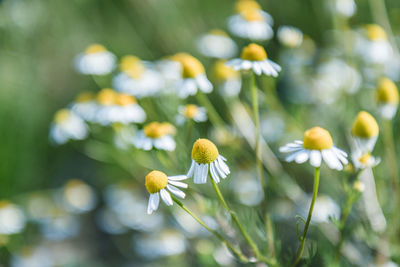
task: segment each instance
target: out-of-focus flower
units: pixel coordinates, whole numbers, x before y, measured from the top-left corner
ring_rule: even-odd
[[[161,198],[167,206],[173,205],[173,201],[169,192],[181,198],[185,198],[185,193],[176,187],[187,188],[187,184],[180,182],[180,181],[188,178],[186,175],[168,176],[163,172],[154,170],[147,174],[145,178],[145,184],[146,188],[150,195],[147,212],[149,214],[151,214],[158,209],[160,197],[161,195]]]
[[[97,111],[97,105],[95,99],[95,94],[91,92],[82,92],[76,97],[74,101],[71,105],[71,106],[70,110],[83,119],[88,122],[94,122],[96,113]]]
[[[311,222],[318,223],[327,223],[329,222],[330,218],[334,218],[339,219],[340,215],[340,208],[338,204],[329,197],[324,195],[320,196],[318,196],[315,203],[313,215],[311,221]],[[304,205],[301,207],[307,207],[311,201],[310,197],[308,200],[307,198],[308,205]],[[306,214],[307,210],[304,210],[303,214]]]
[[[0,200],[0,234],[7,234],[7,235],[19,233],[24,229],[26,222],[25,216],[21,209],[16,205],[6,200],[2,200],[1,202]]]
[[[99,44],[93,44],[88,47],[83,53],[78,54],[75,60],[75,66],[78,71],[83,74],[100,75],[104,75],[108,74],[114,70],[115,66],[116,58],[114,54],[110,52],[103,46]]]
[[[164,122],[165,123],[156,122],[152,122],[144,126],[143,130],[139,130],[135,136],[132,141],[134,146],[140,149],[146,150],[150,150],[154,147],[157,149],[171,151],[175,150],[176,144],[172,136],[175,132],[175,127],[168,123]]]
[[[314,127],[306,131],[305,130],[303,141],[298,140],[292,143],[287,144],[280,148],[280,152],[285,153],[290,153],[290,155],[286,157],[286,161],[289,162],[295,161],[295,162],[300,164],[310,160],[310,164],[315,167],[320,167],[323,159],[330,169],[343,170],[343,164],[348,164],[347,154],[333,145],[333,141],[329,132],[322,128],[318,127]]]
[[[55,115],[51,127],[49,136],[51,141],[59,145],[64,144],[70,140],[82,140],[86,138],[88,134],[88,128],[84,121],[78,116],[69,110],[67,109],[60,109]]]
[[[224,96],[228,97],[237,96],[240,91],[242,83],[240,73],[231,67],[226,65],[226,61],[222,60],[217,60],[213,66],[213,74],[214,78],[217,83],[218,91]]]
[[[78,234],[80,227],[80,223],[79,218],[72,214],[66,212],[57,207],[52,212],[51,216],[40,222],[40,229],[44,237],[50,240],[55,241],[59,241],[67,239],[75,236]]]
[[[159,93],[164,93],[175,94],[176,92],[176,87],[181,83],[182,77],[182,66],[180,62],[166,58],[167,59],[162,59],[156,62],[155,64],[155,68],[160,74],[163,80],[163,90]]]
[[[259,40],[259,41],[272,39],[273,35],[273,31],[271,27],[273,20],[271,16],[266,12],[261,9],[257,2],[250,0],[239,0],[236,5],[236,13],[228,18],[228,28],[230,32],[236,36],[252,40]]]
[[[378,110],[381,116],[386,119],[392,119],[395,115],[397,111],[399,100],[399,95],[397,87],[394,82],[387,78],[381,78],[378,87],[376,97],[377,95],[378,106]]]
[[[291,48],[299,47],[302,43],[303,39],[303,35],[301,31],[297,28],[292,26],[280,26],[277,33],[278,39],[283,45],[288,47]]]
[[[378,158],[376,158],[369,153],[368,152],[363,154],[363,152],[357,149],[351,153],[352,162],[353,162],[355,168],[358,169],[371,168],[376,166],[380,163],[380,159]]]
[[[264,74],[270,76],[277,77],[279,72],[281,71],[281,67],[274,62],[268,59],[267,54],[265,50],[262,46],[252,43],[242,49],[241,58],[234,59],[227,62],[227,66],[232,66],[236,70],[252,70],[255,74],[259,75]]]
[[[171,60],[181,63],[181,81],[177,85],[177,93],[180,98],[185,98],[191,95],[195,95],[197,92],[199,90],[205,93],[209,93],[213,90],[213,86],[206,76],[204,67],[200,61],[194,57],[186,53],[178,53],[171,57]]]
[[[131,145],[137,129],[135,125],[117,123],[113,123],[112,127],[114,131],[114,139],[113,137],[114,144],[117,148],[122,149],[124,150],[129,148]]]
[[[337,12],[343,16],[348,17],[350,17],[354,15],[357,9],[357,8],[356,4],[354,0],[335,0],[334,3],[334,7],[336,11]]]
[[[357,149],[364,153],[368,153],[372,151],[376,143],[379,133],[379,127],[376,121],[372,115],[365,111],[358,112],[358,114],[352,125],[352,133]]]
[[[226,159],[221,155],[220,155],[218,150],[214,143],[207,139],[198,139],[194,144],[192,150],[192,161],[191,166],[187,174],[188,179],[189,178],[193,177],[196,184],[203,184],[207,182],[208,173],[210,172],[212,178],[216,183],[220,183],[220,178],[225,179],[230,172],[229,167],[225,164]]]
[[[112,234],[122,234],[128,231],[128,228],[123,225],[119,220],[118,218],[118,214],[116,212],[109,208],[103,208],[102,210],[98,212],[96,218],[97,218],[97,222],[101,229],[107,233]]]
[[[245,171],[240,171],[235,175],[235,179],[233,179],[233,190],[235,194],[239,201],[245,205],[251,206],[255,206],[259,204],[263,200],[264,194],[259,181],[256,174],[251,172]]]
[[[179,114],[176,117],[177,124],[181,125],[185,123],[185,121],[190,120],[192,120],[196,122],[203,122],[207,120],[207,116],[205,107],[200,107],[196,105],[192,104],[188,104],[184,106],[179,106],[178,109]]]
[[[54,264],[51,253],[49,250],[42,247],[31,247],[25,246],[16,253],[13,254],[11,260],[11,266],[14,267],[50,267],[54,266]]]
[[[119,91],[125,93],[132,95],[138,98],[153,96],[159,93],[160,90],[163,85],[163,80],[161,75],[148,63],[142,61],[137,57],[129,55],[122,58],[119,66],[121,72],[114,77],[112,82],[114,87]]]
[[[145,121],[146,115],[143,109],[139,105],[134,97],[130,95],[122,93],[118,93],[110,88],[105,88],[100,91],[97,95],[97,103],[96,122],[104,126],[110,125],[114,123],[120,123],[124,124],[133,123],[141,123]]]
[[[92,188],[87,184],[80,180],[76,179],[73,179],[68,181],[62,189],[62,193],[63,203],[66,209],[74,213],[82,213],[87,212],[91,210],[95,207],[96,201],[96,196]]]
[[[200,37],[198,41],[198,48],[201,53],[206,56],[214,58],[225,59],[233,57],[236,53],[238,48],[234,41],[223,31],[216,29],[218,30],[213,30],[206,34]]]
[[[356,180],[353,185],[353,189],[361,193],[364,192],[365,188],[365,184],[362,182],[358,180]]]

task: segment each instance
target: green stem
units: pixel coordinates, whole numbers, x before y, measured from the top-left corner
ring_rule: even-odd
[[[181,201],[176,198],[175,196],[171,195],[173,201],[189,214],[191,216],[201,225],[207,230],[211,233],[219,240],[229,248],[235,256],[243,262],[248,262],[248,259],[234,246],[228,241],[220,234],[206,225],[206,223],[198,217],[185,206],[184,205]]]
[[[221,127],[224,126],[224,122],[223,120],[218,113],[209,99],[204,93],[200,92],[199,91],[196,95],[197,100],[199,103],[201,105],[206,108],[208,116],[212,124],[216,127],[221,126]]]
[[[297,256],[292,266],[296,266],[300,260],[304,250],[305,245],[306,237],[311,219],[314,207],[318,192],[320,173],[320,167],[316,168],[315,169],[314,186],[313,190],[313,194],[311,204],[310,206],[308,215],[304,229],[303,236],[302,236]]]
[[[276,263],[275,259],[270,259],[266,257],[262,256],[257,246],[245,229],[239,220],[238,216],[237,215],[234,211],[230,209],[223,196],[218,186],[212,178],[211,180],[212,184],[220,202],[225,210],[229,213],[233,221],[234,221],[242,235],[248,243],[252,249],[254,253],[256,258],[267,263],[268,264],[275,265]]]

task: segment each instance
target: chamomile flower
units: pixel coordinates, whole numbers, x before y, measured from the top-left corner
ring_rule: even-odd
[[[106,126],[115,123],[120,123],[124,124],[133,123],[141,123],[145,121],[146,115],[144,111],[138,104],[136,100],[133,96],[127,94],[119,93],[109,88],[105,88],[100,91],[97,96],[98,109],[96,115],[96,122],[102,125]]]
[[[100,75],[105,75],[110,73],[115,67],[116,58],[114,54],[110,52],[103,46],[99,44],[93,44],[88,47],[83,53],[78,54],[75,60],[75,66],[78,71],[83,74]]]
[[[372,115],[365,111],[358,112],[358,114],[352,125],[352,135],[356,145],[356,149],[361,151],[363,153],[368,153],[372,151],[376,143],[379,133],[379,127],[376,121]]]
[[[175,132],[175,128],[171,124],[164,122],[165,123],[156,122],[152,122],[144,126],[143,130],[139,130],[133,139],[133,144],[136,148],[146,150],[151,150],[153,147],[160,150],[172,151],[175,150],[176,144],[172,136]]]
[[[350,17],[354,15],[357,9],[357,8],[356,4],[354,0],[335,0],[334,3],[334,7],[337,13],[338,13],[345,17]]]
[[[317,168],[321,166],[322,161],[323,159],[330,169],[343,170],[343,164],[348,164],[347,154],[333,145],[333,141],[329,132],[322,128],[318,127],[314,127],[306,131],[305,130],[303,141],[298,140],[292,143],[287,144],[280,148],[280,152],[285,153],[290,153],[290,155],[286,157],[286,161],[289,162],[295,161],[295,162],[300,164],[305,162],[309,160],[311,165]]]
[[[0,234],[15,234],[21,232],[25,226],[26,222],[26,219],[24,214],[20,208],[16,205],[6,200],[2,200],[1,202],[0,200]]]
[[[71,111],[67,109],[60,109],[55,115],[51,127],[49,136],[51,141],[59,145],[64,144],[70,140],[82,140],[86,138],[88,134],[88,128],[84,121],[78,116]]]
[[[271,16],[266,12],[261,10],[257,2],[250,0],[241,0],[237,2],[236,8],[237,14],[232,15],[228,19],[228,28],[230,32],[236,36],[252,40],[257,40],[262,41],[271,39],[273,36],[273,31],[271,27],[273,20]]]
[[[181,198],[185,198],[185,193],[176,187],[187,188],[187,184],[180,182],[180,181],[189,178],[184,175],[172,176],[168,176],[164,173],[160,171],[154,170],[146,175],[145,180],[145,184],[146,188],[150,195],[147,212],[149,214],[151,214],[158,209],[159,203],[161,198],[167,206],[174,205],[170,193],[171,193]]]
[[[353,164],[356,169],[360,169],[371,168],[377,166],[380,162],[381,161],[380,158],[377,158],[371,155],[369,152],[365,153],[364,153],[360,150],[357,149],[351,153],[351,156]]]
[[[138,58],[134,56],[129,55],[122,58],[119,67],[121,72],[115,76],[112,83],[116,90],[125,93],[132,95],[138,98],[146,97],[156,95],[159,91],[163,85],[163,81],[161,75],[148,64],[142,61]]]
[[[303,39],[303,35],[301,31],[297,28],[292,26],[280,26],[278,30],[277,35],[279,40],[281,44],[290,48],[292,48],[299,47],[302,43]]]
[[[213,75],[220,93],[224,96],[228,97],[237,96],[240,92],[241,87],[242,83],[240,73],[231,67],[226,65],[226,61],[222,60],[215,61],[213,68]]]
[[[218,150],[214,143],[207,139],[198,139],[194,144],[192,150],[192,161],[191,166],[187,174],[188,179],[189,178],[193,177],[196,184],[203,184],[207,182],[208,173],[210,173],[213,180],[217,183],[219,183],[221,178],[225,179],[230,172],[229,168],[225,162],[227,160],[221,155],[220,155]]]
[[[380,82],[379,83],[376,95],[378,103],[378,110],[381,116],[386,119],[392,119],[395,115],[397,111],[399,100],[399,96],[398,89],[394,82],[387,78],[381,78]]]
[[[205,107],[200,107],[196,105],[192,104],[188,104],[184,106],[179,106],[178,109],[179,114],[176,117],[177,124],[181,125],[185,123],[184,122],[188,120],[192,120],[196,122],[203,122],[207,120],[207,116]]]
[[[213,30],[206,34],[200,37],[198,41],[198,48],[201,53],[205,56],[213,58],[225,59],[233,57],[236,53],[238,49],[234,41],[223,31],[216,29],[218,30]]]
[[[177,86],[177,93],[180,98],[185,98],[191,95],[195,95],[197,92],[199,90],[205,93],[209,93],[213,90],[213,86],[206,76],[204,67],[200,61],[194,57],[186,53],[179,53],[171,57],[171,60],[175,61],[180,63],[181,67],[181,79]]]
[[[281,67],[274,62],[268,59],[267,54],[265,50],[262,46],[252,43],[242,49],[241,58],[234,59],[227,62],[227,66],[232,66],[236,70],[252,70],[255,74],[260,75],[264,74],[270,76],[277,77],[279,72],[281,71]]]
[[[76,179],[72,179],[67,182],[62,190],[62,203],[69,212],[80,214],[92,210],[95,206],[97,198],[92,188],[87,184],[80,180]]]
[[[71,106],[71,111],[74,111],[73,112],[84,120],[88,122],[92,122],[94,121],[97,110],[97,105],[95,99],[95,94],[91,92],[81,92],[75,99]]]

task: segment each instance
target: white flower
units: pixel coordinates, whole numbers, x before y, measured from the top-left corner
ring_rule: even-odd
[[[305,162],[309,160],[311,165],[317,168],[321,166],[322,161],[323,159],[330,169],[343,170],[343,164],[348,164],[347,154],[333,145],[333,142],[329,132],[322,128],[318,127],[313,127],[305,132],[303,141],[296,141],[292,143],[287,144],[280,148],[280,152],[285,153],[290,153],[290,155],[286,157],[286,161],[289,162],[295,161],[295,162],[300,164]]]
[[[96,203],[96,196],[92,188],[88,184],[76,179],[74,179],[67,182],[62,191],[63,203],[65,205],[66,209],[74,213],[82,213],[87,212],[93,209]]]
[[[75,59],[75,66],[78,71],[83,74],[100,75],[105,75],[110,73],[115,67],[116,58],[115,55],[108,51],[106,49],[104,46],[97,44],[93,44],[86,49],[84,53],[79,53]]]
[[[152,122],[144,126],[143,130],[139,130],[133,139],[132,143],[136,148],[146,150],[151,150],[153,147],[160,150],[172,151],[175,150],[176,144],[172,136],[170,136],[174,133],[175,129],[171,124],[167,123]]]
[[[212,179],[217,183],[219,183],[221,178],[225,179],[230,172],[229,167],[225,164],[226,159],[221,155],[220,156],[216,146],[210,141],[206,139],[199,139],[193,144],[192,155],[192,161],[191,166],[187,174],[188,179],[189,178],[193,177],[196,184],[203,184],[207,182],[208,173],[210,172]]]
[[[79,94],[71,105],[70,110],[74,113],[80,117],[84,120],[88,122],[94,122],[96,113],[97,111],[97,104],[95,100],[95,95],[91,92],[84,92]]]
[[[303,35],[301,31],[297,28],[292,26],[280,26],[277,33],[279,41],[284,45],[291,48],[297,47],[301,45],[303,40]]]
[[[380,162],[381,161],[380,158],[377,158],[373,156],[369,153],[364,153],[360,150],[356,149],[351,154],[352,161],[355,168],[358,169],[371,168],[377,166]]]
[[[213,75],[216,81],[219,90],[217,91],[223,96],[228,97],[237,96],[240,92],[242,83],[240,73],[231,67],[226,65],[226,61],[222,60],[215,61],[213,68]]]
[[[201,53],[206,56],[214,58],[225,59],[233,57],[236,53],[238,48],[234,41],[224,32],[220,30],[214,30],[200,37],[198,41],[198,48]]]
[[[381,116],[386,119],[392,119],[395,115],[397,111],[399,99],[399,95],[397,87],[394,82],[389,79],[384,77],[380,79],[378,86],[377,92],[378,110]]]
[[[357,9],[356,2],[355,4],[354,0],[335,0],[335,8],[337,12],[344,16],[349,17],[353,16]]]
[[[88,128],[84,121],[80,117],[76,115],[68,109],[61,109],[55,114],[53,123],[52,123],[49,136],[51,141],[57,144],[64,144],[70,140],[82,140],[86,138],[88,134]]]
[[[164,173],[159,171],[154,170],[147,174],[145,180],[145,184],[146,188],[150,194],[148,205],[147,213],[151,214],[158,209],[160,199],[161,198],[167,206],[173,205],[173,201],[169,192],[181,198],[185,198],[185,193],[176,187],[187,188],[187,184],[180,182],[180,181],[189,178],[184,175],[172,176],[168,176]]]
[[[356,149],[364,153],[368,153],[372,151],[376,143],[378,137],[379,131],[379,127],[376,121],[372,115],[365,111],[360,111],[357,116],[353,123],[352,129],[352,133],[353,139],[355,143]]]
[[[228,66],[232,66],[234,70],[252,70],[255,74],[259,75],[264,74],[270,76],[277,77],[279,72],[281,71],[281,67],[277,64],[267,58],[267,55],[263,47],[253,43],[242,49],[241,58],[231,60],[226,63]]]
[[[200,107],[196,105],[192,104],[189,104],[184,106],[179,106],[178,109],[179,114],[176,117],[177,124],[182,125],[188,120],[192,120],[196,122],[203,122],[207,120],[207,116],[205,107]]]
[[[7,234],[5,235],[15,234],[21,232],[25,226],[26,222],[25,216],[21,209],[16,205],[12,203],[5,200],[1,201],[0,202],[0,234]]]

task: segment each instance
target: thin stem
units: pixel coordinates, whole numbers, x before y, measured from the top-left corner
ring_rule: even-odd
[[[185,206],[184,205],[181,201],[176,198],[175,196],[171,195],[173,201],[189,214],[191,216],[201,225],[207,230],[211,233],[219,240],[224,244],[233,252],[235,256],[243,262],[248,262],[248,259],[234,246],[228,241],[220,234],[206,225],[206,223],[198,217]]]
[[[224,208],[230,215],[233,221],[234,221],[242,235],[248,243],[252,249],[257,259],[258,259],[272,265],[276,264],[275,260],[262,256],[257,246],[245,229],[239,220],[238,216],[237,215],[234,211],[230,209],[223,196],[218,186],[212,178],[211,180],[214,190],[215,190],[219,200]]]
[[[198,101],[200,105],[204,106],[206,109],[210,120],[213,125],[217,127],[220,126],[224,126],[224,122],[223,120],[216,110],[213,105],[205,94],[201,92],[198,92],[196,95],[197,101]]]
[[[312,215],[314,207],[318,192],[320,173],[320,167],[316,168],[315,169],[314,186],[313,190],[313,194],[311,204],[310,206],[308,215],[304,229],[303,236],[302,236],[297,256],[292,266],[296,266],[300,260],[303,253],[307,234]]]

